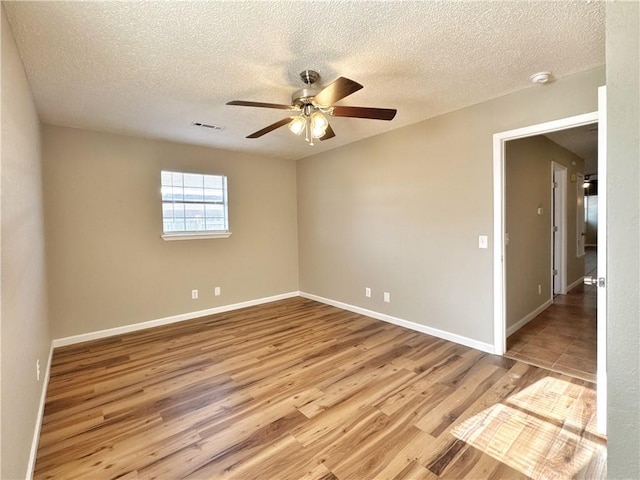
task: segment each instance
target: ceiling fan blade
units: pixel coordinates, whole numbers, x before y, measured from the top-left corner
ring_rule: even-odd
[[[331,127],[332,126],[328,125],[324,135],[318,140],[324,141],[334,137],[335,137],[335,133]]]
[[[289,110],[296,110],[297,108],[291,105],[275,104],[271,103],[257,102],[249,101],[235,100],[227,103],[227,105],[242,106],[256,107]]]
[[[363,88],[362,85],[354,81],[344,77],[340,77],[319,92],[319,93],[315,95],[313,101],[318,105],[329,106]]]
[[[291,122],[291,118],[285,118],[266,127],[247,136],[246,138],[258,138],[270,132],[287,124]]]
[[[362,107],[344,106],[334,106],[332,108],[331,115],[338,117],[350,117],[371,119],[386,120],[388,121],[393,119],[397,113],[396,109]]]

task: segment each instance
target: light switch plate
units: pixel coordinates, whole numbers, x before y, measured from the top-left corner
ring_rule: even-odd
[[[488,236],[486,235],[479,235],[478,240],[478,248],[485,249],[489,248],[488,247]]]

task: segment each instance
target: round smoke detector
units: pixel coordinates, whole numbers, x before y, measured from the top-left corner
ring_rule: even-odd
[[[540,84],[544,84],[550,82],[552,78],[552,76],[551,72],[545,71],[541,72],[539,72],[532,75],[531,75],[530,79],[533,83]]]

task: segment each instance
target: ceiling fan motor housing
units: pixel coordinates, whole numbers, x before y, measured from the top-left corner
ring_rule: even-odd
[[[292,94],[292,105],[302,107],[307,104],[311,104],[313,97],[320,92],[320,89],[312,86],[321,78],[318,72],[311,70],[305,70],[299,74],[301,79],[307,86],[307,87],[297,91]]]
[[[309,86],[310,86],[316,82],[320,77],[319,73],[315,71],[311,70],[306,70],[300,73],[300,77],[305,84]]]
[[[320,89],[311,87],[307,88],[304,88],[293,93],[291,99],[291,104],[300,107],[302,107],[307,104],[310,104],[314,96],[319,93]]]

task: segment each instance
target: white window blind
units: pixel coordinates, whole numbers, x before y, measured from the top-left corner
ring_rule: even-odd
[[[210,175],[168,171],[161,171],[162,208],[163,218],[163,234],[168,235],[178,235],[182,236],[223,233],[228,233],[227,177],[220,175]]]

